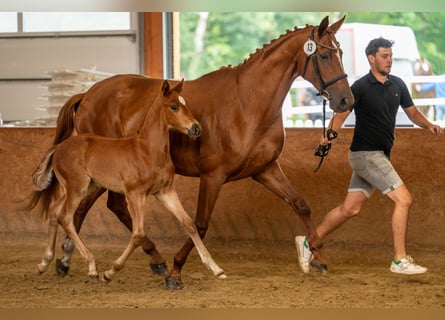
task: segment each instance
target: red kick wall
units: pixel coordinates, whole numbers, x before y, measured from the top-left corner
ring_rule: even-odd
[[[444,137],[436,137],[423,129],[401,128],[396,130],[396,142],[393,152],[393,163],[413,195],[414,203],[411,211],[408,238],[408,244],[438,248],[443,247],[445,242],[445,220],[444,213],[445,189],[444,160],[445,150]],[[31,184],[31,174],[47,147],[51,144],[54,132],[53,128],[0,128],[0,239],[33,239],[37,236],[41,242],[45,238],[47,227],[35,214],[25,215],[17,210],[32,189]],[[223,187],[214,212],[207,238],[227,240],[292,240],[295,235],[303,232],[302,224],[288,205],[265,188],[252,180],[248,179],[227,184]],[[347,159],[347,152],[353,129],[342,129],[330,153],[317,173],[312,172],[320,159],[313,157],[314,147],[318,145],[321,129],[287,129],[287,139],[281,162],[283,170],[297,189],[302,193],[312,209],[313,221],[319,223],[327,211],[340,203],[344,197],[351,171]],[[390,223],[392,204],[389,199],[376,192],[358,217],[351,220],[329,238],[334,240],[353,241],[369,244],[391,244],[391,234]],[[105,205],[105,198],[101,198],[87,217],[81,235],[108,240],[128,239],[128,232],[108,210]],[[184,233],[175,219],[153,200],[150,204],[152,210],[146,214],[146,231],[152,239],[184,239]],[[175,183],[178,193],[190,215],[195,215],[199,179],[176,176]]]

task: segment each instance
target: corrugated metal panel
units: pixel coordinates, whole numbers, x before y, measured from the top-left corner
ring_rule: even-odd
[[[132,35],[124,35],[120,36],[77,37],[55,38],[28,38],[0,39],[0,91],[2,98],[0,105],[0,111],[5,121],[33,119],[40,117],[43,113],[35,108],[42,103],[41,98],[45,91],[41,88],[42,82],[26,80],[30,79],[49,79],[47,72],[60,69],[70,69],[75,70],[94,67],[98,70],[111,73],[139,73],[139,60],[137,43]],[[6,81],[1,79],[18,79],[14,82]]]

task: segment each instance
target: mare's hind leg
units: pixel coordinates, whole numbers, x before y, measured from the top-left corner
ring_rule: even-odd
[[[127,203],[124,195],[116,193],[109,191],[108,196],[107,206],[119,219],[131,232],[132,230],[132,220],[127,207]],[[150,267],[153,272],[158,275],[168,275],[167,265],[164,259],[157,250],[155,244],[145,235],[142,240],[141,246],[145,253],[151,256]]]
[[[163,190],[156,195],[157,199],[178,219],[182,226],[193,242],[204,265],[212,271],[214,275],[221,279],[226,278],[223,269],[220,268],[213,259],[201,239],[190,216],[187,214],[182,205],[175,190],[173,189],[169,189],[167,190]],[[167,288],[174,289],[182,288],[182,284],[179,279],[173,279],[167,276],[166,281]],[[176,283],[171,283],[173,281]]]
[[[315,258],[321,263],[323,262],[320,251],[322,244],[321,240],[316,232],[315,227],[311,218],[311,211],[302,196],[296,191],[282,171],[278,161],[275,161],[274,163],[262,172],[252,177],[255,180],[262,184],[288,203],[301,218],[306,229],[306,232],[308,236],[308,241]]]
[[[95,187],[91,186],[88,196],[84,198],[81,202],[74,215],[73,219],[75,228],[77,233],[79,233],[83,222],[88,212],[95,202],[105,191],[105,189],[99,187]],[[56,260],[56,271],[59,275],[63,276],[68,273],[72,255],[74,251],[75,247],[70,237],[66,236],[63,243],[61,247],[63,253],[61,258]]]

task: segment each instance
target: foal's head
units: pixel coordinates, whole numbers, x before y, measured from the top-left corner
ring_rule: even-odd
[[[200,136],[201,132],[201,127],[198,121],[194,117],[186,105],[185,99],[180,95],[183,85],[184,79],[177,83],[175,87],[171,88],[169,81],[164,80],[161,87],[161,96],[163,100],[163,105],[165,117],[169,126],[183,133],[187,134],[191,137],[196,138]]]

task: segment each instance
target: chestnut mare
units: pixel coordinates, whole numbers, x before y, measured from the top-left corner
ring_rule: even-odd
[[[48,265],[53,258],[58,224],[60,224],[87,262],[89,270],[88,275],[94,279],[98,277],[94,256],[79,237],[74,225],[73,216],[81,201],[88,196],[89,191],[100,186],[124,195],[128,204],[128,209],[132,222],[132,234],[128,245],[122,254],[102,276],[102,281],[111,281],[118,271],[122,269],[130,255],[141,243],[145,237],[144,226],[144,213],[147,208],[147,197],[152,194],[170,211],[176,216],[195,245],[203,263],[219,278],[225,278],[224,272],[214,261],[201,240],[192,220],[183,207],[173,186],[174,167],[170,154],[170,147],[169,133],[172,128],[195,139],[201,134],[201,127],[185,104],[185,100],[179,95],[184,82],[179,82],[172,90],[167,79],[162,84],[161,91],[155,99],[152,105],[145,108],[145,114],[136,135],[128,138],[111,138],[88,135],[73,136],[54,146],[47,152],[42,161],[33,174],[33,180],[36,191],[30,205],[33,207],[46,197],[48,206],[43,205],[42,213],[49,221],[48,243],[41,263],[36,267],[39,274],[47,270]]]
[[[279,162],[285,139],[282,117],[282,104],[294,80],[300,76],[311,82],[324,97],[329,100],[329,106],[336,112],[342,112],[350,108],[354,101],[341,60],[342,53],[335,35],[344,22],[345,17],[330,25],[326,16],[318,26],[307,26],[289,31],[257,51],[236,67],[225,67],[188,82],[182,93],[189,103],[193,114],[202,124],[202,137],[191,143],[187,138],[171,132],[171,153],[177,174],[200,178],[199,193],[195,224],[201,237],[205,236],[218,195],[224,183],[250,177],[262,184],[288,203],[303,221],[311,248],[320,248],[322,244],[315,231],[310,209],[301,195],[296,191],[282,171]],[[75,133],[90,133],[111,137],[124,137],[134,134],[143,118],[144,105],[152,103],[161,80],[137,75],[117,75],[97,83],[85,93],[74,96],[66,103],[60,112],[56,131],[55,144]],[[166,280],[169,289],[182,288],[181,271],[194,244],[189,238],[175,256],[173,267]],[[128,228],[132,228],[124,197],[114,192],[108,192],[108,206]],[[166,271],[165,261],[158,252],[153,242],[146,238],[142,244],[144,251],[152,256],[150,266],[159,275]],[[98,187],[76,211],[75,222],[78,231],[88,211],[95,201],[105,190]],[[65,252],[58,266],[66,271],[69,265],[73,244],[67,239],[62,247]]]

